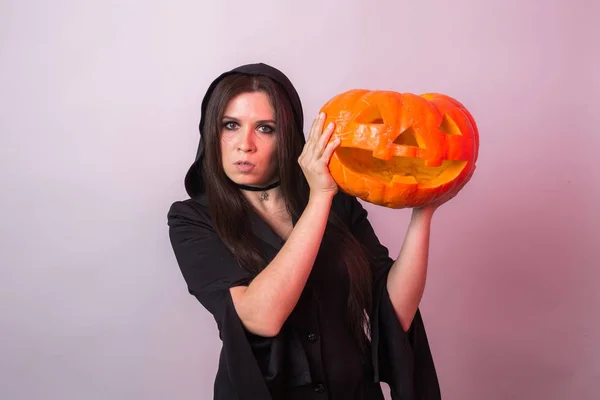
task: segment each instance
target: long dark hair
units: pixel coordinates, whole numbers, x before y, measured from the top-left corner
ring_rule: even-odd
[[[287,210],[292,217],[299,218],[308,203],[309,193],[309,186],[297,160],[301,153],[305,142],[301,122],[297,120],[287,94],[279,84],[267,77],[241,74],[233,74],[222,79],[215,88],[207,105],[204,124],[202,128],[205,153],[202,168],[203,177],[211,215],[217,233],[236,258],[242,267],[250,271],[257,273],[265,267],[265,262],[251,229],[248,217],[252,207],[240,191],[227,177],[222,166],[220,146],[221,121],[228,103],[232,98],[241,93],[260,91],[266,93],[274,110],[278,133],[277,142],[278,171],[281,184],[281,191]],[[336,254],[347,267],[350,280],[348,303],[348,319],[359,348],[364,356],[369,334],[369,320],[371,307],[371,272],[369,263],[364,249],[352,234],[346,224],[331,210],[322,244],[341,242]]]

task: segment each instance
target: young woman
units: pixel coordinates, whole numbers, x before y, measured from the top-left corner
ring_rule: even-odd
[[[168,213],[169,232],[173,250],[189,291],[215,318],[223,345],[214,386],[214,400],[304,399],[367,400],[384,399],[379,382],[388,382],[393,399],[440,399],[440,390],[423,323],[418,308],[425,285],[431,217],[438,204],[414,210],[399,257],[394,261],[377,238],[367,218],[367,214],[357,199],[339,191],[328,170],[328,161],[340,142],[331,139],[333,126],[323,126],[324,116],[315,118],[306,141],[303,130],[303,113],[299,96],[289,79],[276,68],[261,63],[241,66],[220,75],[210,86],[202,103],[200,126],[201,139],[195,161],[186,175],[185,184],[190,199],[174,202]]]

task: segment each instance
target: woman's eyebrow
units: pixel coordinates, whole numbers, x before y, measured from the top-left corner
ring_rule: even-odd
[[[262,124],[268,123],[275,124],[276,124],[276,121],[271,119],[265,119],[267,120],[262,120],[256,121],[257,123]],[[236,118],[231,116],[225,115],[223,117],[224,121],[225,119],[237,122],[239,122],[240,121]]]

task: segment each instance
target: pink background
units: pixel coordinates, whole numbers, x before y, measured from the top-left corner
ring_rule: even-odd
[[[263,61],[281,68],[296,84],[305,106],[308,124],[324,102],[337,93],[355,87],[415,92],[439,91],[461,100],[473,113],[481,131],[479,169],[461,194],[436,213],[433,225],[429,276],[422,307],[445,400],[564,399],[600,399],[599,236],[600,168],[597,157],[600,146],[600,58],[599,3],[591,1],[327,1],[74,1],[6,1],[0,3],[0,163],[0,221],[0,399],[210,399],[220,345],[212,317],[187,293],[167,239],[166,212],[172,201],[185,197],[182,178],[195,153],[200,100],[209,82],[219,73],[241,63]],[[399,250],[410,213],[368,206],[376,230],[395,256]]]

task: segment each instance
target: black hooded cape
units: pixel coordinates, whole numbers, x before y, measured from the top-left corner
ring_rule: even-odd
[[[168,212],[169,234],[174,253],[189,290],[215,318],[222,343],[222,348],[214,388],[214,399],[222,400],[337,399],[383,400],[378,381],[388,382],[393,400],[433,400],[441,398],[439,385],[421,314],[418,310],[409,331],[405,332],[397,319],[386,288],[387,275],[393,263],[386,248],[379,242],[368,220],[366,211],[357,199],[341,192],[334,197],[332,209],[347,225],[371,256],[373,271],[370,365],[359,370],[345,329],[337,315],[345,310],[343,300],[347,297],[347,283],[339,273],[344,269],[331,254],[336,243],[323,243],[310,278],[296,307],[277,336],[270,338],[255,336],[245,329],[236,313],[229,291],[231,287],[249,284],[255,276],[239,266],[230,252],[219,238],[211,222],[207,199],[204,194],[201,170],[204,143],[200,140],[196,157],[185,178],[185,187],[191,199],[174,202]],[[296,123],[303,127],[303,114],[300,99],[293,85],[283,73],[268,65],[260,63],[245,65],[224,73],[211,84],[202,102],[200,130],[202,136],[203,118],[208,100],[217,83],[225,76],[234,73],[265,75],[279,83],[288,95],[295,111]],[[260,239],[261,249],[268,260],[273,259],[284,243],[257,214],[251,214],[252,232]]]

